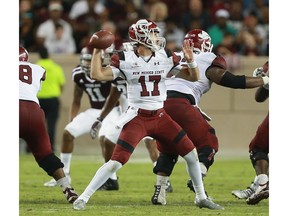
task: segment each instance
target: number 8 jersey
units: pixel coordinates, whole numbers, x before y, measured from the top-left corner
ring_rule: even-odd
[[[24,100],[33,101],[39,104],[39,99],[38,101],[37,95],[41,88],[42,83],[46,78],[46,72],[44,68],[38,65],[27,62],[20,61],[19,64],[19,98],[20,100]]]

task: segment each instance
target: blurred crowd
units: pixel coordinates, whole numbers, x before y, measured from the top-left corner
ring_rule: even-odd
[[[120,49],[123,42],[128,41],[128,37],[127,32],[130,25],[140,18],[149,18],[157,23],[162,30],[161,34],[167,39],[167,47],[175,51],[181,50],[181,45],[183,38],[188,31],[195,28],[200,28],[204,30],[211,36],[213,45],[213,51],[221,54],[226,57],[227,62],[233,67],[237,67],[239,56],[243,55],[248,56],[268,56],[269,48],[269,4],[268,0],[161,0],[49,0],[19,0],[19,26],[20,44],[24,46],[28,51],[33,52],[43,45],[47,47],[49,54],[56,54],[60,53],[71,54],[80,53],[83,46],[85,46],[93,33],[101,29],[108,29],[116,35],[116,39],[115,43],[116,49]]]

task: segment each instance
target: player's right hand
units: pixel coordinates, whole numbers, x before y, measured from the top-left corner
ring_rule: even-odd
[[[92,139],[95,139],[97,137],[102,124],[102,120],[98,117],[96,121],[95,121],[91,127],[90,131],[90,135]]]
[[[263,68],[261,67],[256,68],[253,72],[253,77],[262,77],[263,75]]]

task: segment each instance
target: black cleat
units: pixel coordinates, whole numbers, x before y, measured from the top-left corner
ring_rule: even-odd
[[[119,190],[119,186],[118,179],[116,180],[114,180],[110,178],[97,190],[108,190],[106,191],[115,190]]]

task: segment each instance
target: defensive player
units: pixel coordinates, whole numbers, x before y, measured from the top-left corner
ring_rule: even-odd
[[[163,104],[166,98],[166,87],[165,82],[168,72],[172,70],[175,66],[179,64],[180,58],[169,50],[164,50],[166,39],[158,36],[160,30],[156,24],[152,21],[147,19],[140,19],[136,23],[131,25],[128,32],[130,40],[137,43],[137,47],[135,51],[124,51],[114,54],[112,57],[111,65],[104,68],[101,65],[101,50],[94,49],[91,65],[91,77],[100,80],[112,80],[119,76],[123,77],[127,82],[128,96],[128,108],[118,121],[117,127],[122,129],[111,158],[108,162],[98,169],[95,175],[85,190],[74,203],[74,209],[79,210],[85,209],[86,204],[95,191],[107,180],[112,173],[120,169],[129,159],[138,143],[146,136],[150,136],[162,142],[161,150],[164,152],[176,152],[185,159],[187,166],[187,171],[193,182],[196,193],[195,203],[199,208],[222,209],[224,208],[208,199],[205,193],[196,149],[194,145],[188,137],[183,129],[175,122],[167,114],[163,108]],[[188,41],[184,41],[183,48],[183,52],[187,62],[186,72],[190,75],[191,80],[197,81],[198,77],[198,70],[197,63],[195,63],[192,51],[193,47]],[[159,193],[165,195],[165,189],[168,178],[164,176],[158,181],[165,184]],[[166,199],[159,200],[164,206],[166,203]]]
[[[199,159],[200,163],[202,176],[206,176],[209,168],[214,163],[214,156],[218,150],[218,140],[216,136],[214,128],[206,121],[211,119],[199,109],[198,105],[203,94],[210,90],[212,83],[225,87],[236,89],[242,89],[259,87],[269,82],[268,76],[260,77],[250,77],[242,75],[235,76],[226,69],[226,63],[223,57],[215,55],[212,51],[212,45],[210,36],[204,31],[200,29],[195,29],[188,32],[185,36],[184,40],[190,39],[194,44],[194,52],[195,60],[198,64],[199,70],[199,79],[195,82],[191,82],[187,74],[181,71],[174,77],[166,81],[167,89],[167,99],[164,103],[164,109],[186,132],[188,136],[193,142],[197,149]],[[164,173],[169,177],[179,156],[174,152],[168,154],[161,151],[161,152],[156,165],[154,169],[154,173],[157,174],[157,178]],[[194,191],[193,185],[191,180],[188,180],[187,186],[193,191]],[[152,199],[152,204],[159,204],[154,198],[157,191],[156,189]],[[182,63],[185,63],[185,59],[182,57]],[[161,188],[160,184],[155,187]],[[183,52],[178,54],[183,56]]]
[[[256,173],[256,176],[253,183],[247,189],[241,190],[235,190],[231,193],[236,197],[240,199],[246,199],[247,204],[252,205],[258,204],[261,200],[269,198],[269,156],[268,158],[269,150],[269,112],[263,121],[259,126],[254,137],[251,141],[249,147],[250,159],[252,163],[254,169]],[[260,103],[266,101],[269,96],[269,83],[258,88],[255,94],[255,100]],[[269,62],[267,61],[263,66],[255,69],[253,73],[254,76],[258,76],[260,77],[269,75]]]
[[[28,62],[29,58],[29,54],[25,48],[19,45],[19,137],[25,140],[35,159],[39,166],[50,176],[52,176],[58,186],[60,186],[65,196],[69,203],[73,203],[78,196],[77,194],[71,186],[68,179],[65,175],[63,169],[63,164],[57,156],[53,153],[50,141],[46,127],[44,111],[41,109],[37,95],[41,87],[42,81],[44,81],[46,77],[46,72],[44,68],[38,65]]]
[[[80,64],[72,70],[72,79],[74,82],[74,94],[69,117],[70,121],[65,128],[63,134],[60,158],[64,165],[64,171],[71,181],[70,172],[70,167],[74,145],[74,139],[82,135],[89,133],[92,125],[97,117],[99,117],[105,101],[109,94],[112,82],[113,81],[97,81],[90,78],[90,67],[93,49],[88,46],[81,50]],[[105,158],[104,145],[103,140],[110,126],[120,115],[120,108],[116,104],[104,121],[98,135],[100,144],[101,145],[103,157]],[[116,173],[111,176],[108,183],[100,189],[107,190],[118,190],[119,186]],[[82,98],[84,91],[88,96],[91,108],[79,113]],[[52,179],[44,184],[44,186],[54,187],[56,182]],[[104,57],[103,52],[101,57]]]

